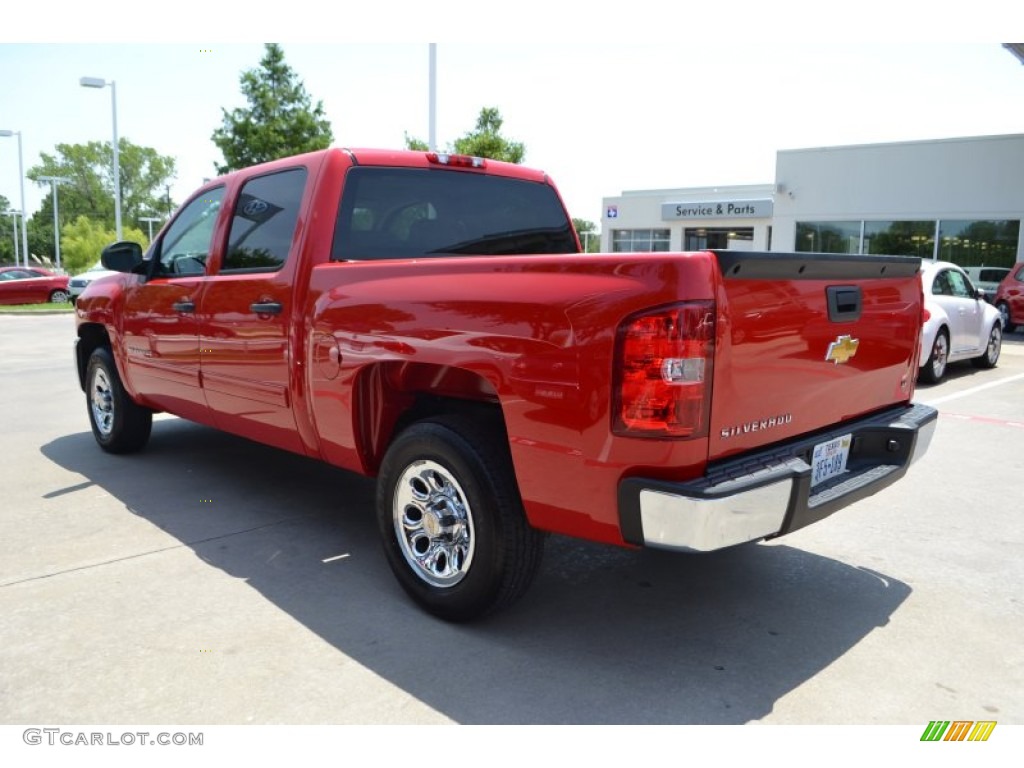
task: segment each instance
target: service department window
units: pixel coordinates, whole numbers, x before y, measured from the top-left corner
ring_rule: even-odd
[[[253,272],[273,272],[279,270],[286,262],[290,251],[307,176],[306,168],[296,168],[252,179],[244,185],[236,205],[229,235],[228,247],[220,273]]]
[[[930,221],[865,221],[864,226],[864,239],[863,252],[867,254],[914,256],[927,259],[933,258],[935,242],[935,220]]]
[[[826,221],[824,222],[798,222],[796,226],[796,236],[795,251],[800,252],[830,253],[843,254],[859,254],[861,222],[857,221]]]
[[[670,250],[670,229],[637,229],[635,230],[612,230],[612,252],[666,252]]]
[[[994,266],[1010,268],[1015,264],[1020,230],[1020,220],[1015,220],[942,220],[939,229],[939,249],[938,258],[965,266]]]

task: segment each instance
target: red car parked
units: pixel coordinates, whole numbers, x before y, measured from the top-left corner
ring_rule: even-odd
[[[0,271],[0,304],[27,304],[51,302],[56,303],[65,303],[69,301],[68,284],[68,276],[56,274],[48,270],[34,267],[2,267]]]
[[[994,302],[1001,315],[1004,332],[1012,332],[1014,328],[1024,325],[1024,261],[1017,264],[1001,282],[996,292]]]

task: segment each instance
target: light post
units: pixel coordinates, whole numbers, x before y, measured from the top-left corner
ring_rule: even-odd
[[[53,199],[54,223],[55,255],[57,269],[61,271],[60,240],[59,222],[58,211],[58,201],[57,186],[61,183],[67,183],[72,180],[64,177],[46,176],[39,176],[38,181],[49,181],[51,184]]]
[[[428,97],[429,101],[428,130],[428,147],[431,152],[436,151],[436,43],[429,43],[429,92]]]
[[[9,210],[4,213],[12,217],[12,230],[14,246],[14,256],[15,266],[19,266],[19,253],[17,227],[17,218],[18,212],[14,210]]]
[[[150,243],[152,243],[153,235],[153,223],[162,221],[162,219],[157,217],[139,217],[139,221],[146,222],[148,223],[148,235]]]
[[[22,135],[20,131],[4,130],[0,130],[0,137],[18,136],[19,170],[21,204],[22,226],[22,243],[24,255],[25,266],[28,267],[28,255],[27,232],[24,213],[26,209],[25,198],[22,145]]]
[[[115,197],[115,216],[116,236],[118,241],[122,240],[121,205],[121,199],[119,169],[119,154],[117,124],[116,87],[116,81],[106,81],[101,78],[80,77],[80,86],[94,88],[102,88],[109,85],[112,93],[113,139],[113,166]]]

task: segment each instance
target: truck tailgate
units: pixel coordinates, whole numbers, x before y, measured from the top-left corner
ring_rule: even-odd
[[[922,299],[918,259],[905,257],[727,252],[715,252],[722,277],[717,289],[718,320],[709,437],[709,460],[716,460],[793,437],[808,434],[912,398],[917,370],[918,338],[922,325]]]

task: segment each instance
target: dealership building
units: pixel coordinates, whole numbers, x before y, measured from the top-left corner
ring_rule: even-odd
[[[729,249],[857,254],[899,254],[941,259],[967,266],[1011,266],[1024,258],[1021,221],[1024,216],[1024,136],[1019,134],[778,151],[775,181],[769,184],[624,192],[603,200],[602,250],[611,252]]]

